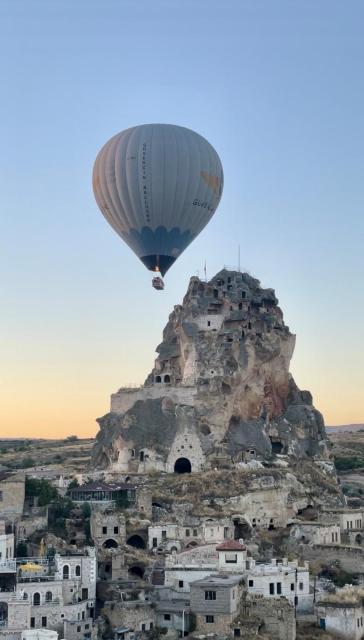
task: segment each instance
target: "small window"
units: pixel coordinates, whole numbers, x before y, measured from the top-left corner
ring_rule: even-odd
[[[45,602],[48,603],[52,602],[53,596],[52,597],[52,592],[48,591],[47,591],[45,595]]]
[[[107,527],[105,526],[102,527],[102,532],[104,535],[107,534]]]
[[[239,628],[235,628],[234,631],[234,637],[241,637],[241,629]]]
[[[214,623],[214,616],[212,615],[208,615],[205,617],[206,623]]]
[[[162,538],[164,541],[167,537],[167,532],[166,530],[162,530]]]
[[[119,532],[119,528],[118,526],[114,526],[114,534],[118,534]]]
[[[270,583],[269,586],[269,591],[270,595],[274,595],[275,593],[275,585],[274,583]]]
[[[24,592],[23,595],[23,600],[28,600],[28,593]]]
[[[171,614],[167,613],[163,615],[163,617],[165,621],[170,621],[171,619]]]
[[[0,491],[0,502],[4,501],[3,500],[3,491]]]
[[[211,325],[211,321],[207,321],[207,326],[210,327]]]
[[[277,594],[280,595],[281,595],[282,591],[282,586],[281,582],[277,582]]]
[[[33,596],[33,605],[36,606],[40,606],[40,593],[36,592],[35,592]]]
[[[47,617],[45,616],[43,616],[41,620],[41,626],[44,628],[48,627],[47,626]]]
[[[210,591],[205,591],[205,600],[216,600],[216,591],[212,591],[208,590]]]
[[[156,548],[158,545],[158,540],[155,536],[152,540],[152,544],[153,548]]]
[[[88,630],[90,625],[89,624],[85,624],[85,630]]]
[[[291,591],[294,591],[295,590],[295,586],[294,583],[291,583],[290,587]]]
[[[145,631],[146,629],[146,624],[144,623],[142,623],[141,628],[142,631]]]
[[[250,579],[248,582],[248,586],[250,587],[254,587],[254,580]]]
[[[35,628],[35,617],[31,617],[30,620],[30,626],[31,628]]]
[[[81,626],[77,626],[77,632],[80,633],[81,631]]]
[[[184,582],[183,580],[179,580],[179,585],[178,583],[179,588],[183,588],[184,586]]]
[[[301,590],[302,591],[304,587],[303,582],[300,582],[299,585],[299,590]]]
[[[197,529],[194,529],[193,532],[193,536],[196,537],[198,536],[198,532]]]
[[[188,537],[190,536],[190,529],[186,529],[185,533],[187,538]]]
[[[80,565],[76,565],[75,569],[75,573],[76,577],[80,577],[81,575],[81,567]]]

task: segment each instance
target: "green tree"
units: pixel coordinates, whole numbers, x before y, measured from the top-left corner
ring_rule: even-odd
[[[41,506],[49,505],[52,502],[57,499],[58,495],[57,489],[46,480],[42,479],[26,478],[25,485],[25,497],[38,497],[38,504]]]

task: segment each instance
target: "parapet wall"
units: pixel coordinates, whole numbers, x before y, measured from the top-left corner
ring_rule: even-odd
[[[137,388],[137,389],[122,388],[116,393],[111,395],[111,404],[110,409],[112,413],[123,414],[130,409],[138,400],[143,401],[150,399],[169,398],[176,404],[193,406],[196,392],[196,387],[192,386],[182,386],[176,387],[157,383],[150,386]]]

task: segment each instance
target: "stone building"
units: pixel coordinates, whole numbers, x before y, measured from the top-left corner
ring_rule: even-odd
[[[362,587],[353,587],[348,585],[343,588],[338,590],[333,594],[328,594],[320,598],[315,607],[315,611],[317,618],[317,622],[319,627],[340,637],[349,640],[358,640],[364,637],[364,591]]]
[[[309,574],[309,566],[307,561],[303,566],[299,565],[297,560],[289,562],[285,558],[281,563],[277,563],[275,559],[268,563],[255,563],[254,560],[250,560],[251,565],[247,573],[246,578],[248,593],[261,595],[267,598],[275,598],[283,596],[294,606],[297,611],[304,612],[309,612],[313,610],[313,593],[310,593]]]
[[[290,535],[298,542],[306,543],[316,545],[324,545],[341,544],[341,530],[339,524],[326,523],[314,521],[299,521],[290,527]]]
[[[104,548],[104,549],[113,548],[117,548],[124,544],[126,539],[125,515],[119,511],[111,509],[94,509],[92,511],[90,520],[91,530],[91,535],[97,549]]]
[[[23,513],[25,494],[25,476],[24,472],[4,471],[0,471],[0,513],[2,517],[15,522]]]
[[[294,607],[282,596],[274,599],[266,598],[261,595],[244,594],[240,603],[239,610],[231,626],[233,637],[253,637],[259,633],[267,634],[270,640],[295,640],[296,636],[296,619]]]
[[[231,628],[230,626],[237,612],[242,591],[242,580],[241,576],[231,575],[227,574],[223,575],[217,574],[195,581],[191,583],[190,602],[191,611],[196,615],[196,629],[198,633],[207,633],[230,634]]]
[[[14,558],[14,534],[12,530],[12,526],[4,520],[0,520],[0,566],[3,566],[3,563],[6,561]]]

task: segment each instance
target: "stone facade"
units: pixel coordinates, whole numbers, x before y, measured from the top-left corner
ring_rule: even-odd
[[[364,592],[362,588],[347,586],[339,590],[334,594],[323,597],[316,605],[315,610],[318,626],[326,630],[335,634],[335,636],[349,640],[359,640],[364,637]]]
[[[0,512],[1,516],[13,521],[17,520],[23,513],[25,493],[25,476],[23,472],[0,471]]]
[[[241,576],[232,576],[227,574],[223,576],[219,575],[213,575],[191,583],[190,604],[191,611],[196,615],[196,629],[198,633],[230,633],[230,625],[236,614],[238,608],[242,590],[242,581]]]
[[[125,544],[126,534],[125,517],[123,513],[109,509],[95,508],[95,505],[92,511],[90,522],[91,526],[91,535],[97,549],[102,547],[105,548],[115,548]]]

